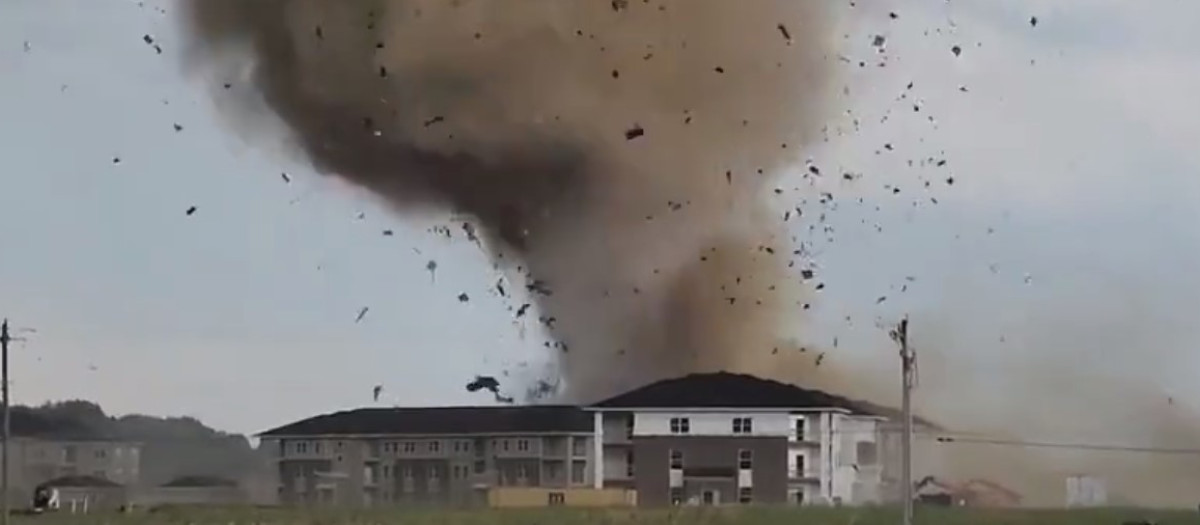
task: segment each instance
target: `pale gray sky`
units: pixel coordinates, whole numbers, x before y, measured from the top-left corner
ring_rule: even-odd
[[[462,388],[472,376],[545,363],[535,321],[522,329],[490,287],[497,277],[481,250],[460,238],[449,241],[426,230],[449,219],[434,216],[421,224],[391,218],[371,197],[322,177],[275,151],[247,143],[221,123],[206,92],[181,74],[179,36],[170,0],[10,0],[0,4],[0,213],[0,314],[39,331],[13,350],[14,397],[19,403],[78,397],[96,400],[115,413],[189,414],[224,429],[250,433],[314,413],[366,405],[373,385],[383,383],[387,401],[408,404],[485,402]],[[912,312],[916,337],[963,372],[1016,374],[1035,363],[1079,363],[1103,373],[1122,371],[1200,406],[1200,388],[1189,384],[1200,363],[1193,312],[1200,311],[1200,149],[1200,103],[1200,45],[1190,35],[1200,4],[1178,0],[1127,2],[1111,0],[1036,1],[960,0],[944,3],[895,2],[855,8],[859,19],[845,28],[842,109],[853,112],[829,123],[848,132],[812,149],[817,162],[864,174],[857,182],[828,181],[840,204],[830,215],[836,234],[817,254],[825,289],[804,337],[824,343],[839,336],[842,356],[880,373],[894,365],[894,352],[874,321]],[[927,157],[948,160],[942,168],[906,164]],[[160,56],[141,39],[152,33],[165,51]],[[887,37],[883,54],[871,47],[875,33]],[[430,258],[439,261],[435,281],[425,269]]]

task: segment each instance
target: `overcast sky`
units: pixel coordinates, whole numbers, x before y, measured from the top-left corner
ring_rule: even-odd
[[[26,404],[73,397],[96,400],[111,412],[192,415],[222,429],[252,433],[316,413],[370,404],[371,387],[382,383],[388,404],[452,404],[488,401],[462,388],[476,374],[517,373],[546,363],[535,323],[522,327],[489,288],[497,277],[483,252],[461,238],[448,240],[427,230],[449,219],[447,215],[416,223],[391,218],[370,196],[311,173],[303,164],[249,143],[221,122],[206,91],[181,73],[179,36],[169,0],[10,0],[0,3],[0,309],[16,328],[36,328],[12,353],[13,399]],[[1200,310],[1200,103],[1200,46],[1192,35],[1200,3],[1179,0],[957,1],[847,7],[838,117],[830,120],[831,142],[813,147],[813,158],[829,170],[861,173],[859,180],[829,182],[838,200],[832,242],[820,242],[817,260],[827,287],[815,306],[818,322],[805,337],[826,341],[839,336],[841,357],[880,374],[894,366],[894,352],[875,320],[914,315],[914,337],[961,375],[1013,377],[1038,362],[1093,368],[1100,374],[1127,373],[1193,406],[1200,405],[1196,312]],[[946,166],[921,165],[928,158],[947,160]],[[142,41],[153,34],[162,55]]]

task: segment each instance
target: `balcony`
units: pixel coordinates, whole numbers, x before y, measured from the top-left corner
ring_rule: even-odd
[[[804,469],[791,469],[788,473],[788,478],[790,482],[809,483],[818,483],[820,479],[819,473],[812,470]]]

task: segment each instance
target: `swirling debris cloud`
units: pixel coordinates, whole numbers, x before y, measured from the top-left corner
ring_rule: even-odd
[[[383,197],[400,215],[450,211],[474,216],[494,258],[525,269],[539,308],[560,348],[557,359],[572,398],[587,399],[662,376],[712,369],[763,371],[783,315],[799,294],[787,266],[788,240],[760,193],[782,171],[803,161],[800,150],[819,130],[831,68],[832,22],[824,3],[787,0],[571,0],[488,1],[484,0],[189,0],[186,19],[191,37],[190,64],[238,104],[229,115],[240,130],[260,134],[271,120],[281,121],[303,154],[319,172],[341,178]],[[228,79],[237,71],[251,71],[252,91]]]

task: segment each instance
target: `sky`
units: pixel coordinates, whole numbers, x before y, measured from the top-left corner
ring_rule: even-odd
[[[225,122],[200,82],[185,75],[180,58],[182,39],[170,0],[8,0],[0,5],[0,308],[23,339],[12,346],[11,371],[15,403],[86,397],[111,412],[194,416],[217,428],[250,434],[318,413],[370,405],[373,385],[383,385],[383,405],[489,403],[462,387],[477,374],[524,377],[548,366],[535,321],[524,326],[490,289],[498,277],[481,248],[463,238],[449,214],[400,221],[372,196],[317,174],[278,145],[248,140]],[[860,174],[854,179],[825,182],[839,203],[828,211],[830,231],[812,233],[823,289],[800,336],[831,346],[870,377],[884,377],[896,366],[895,351],[879,325],[909,314],[916,344],[932,357],[924,379],[962,389],[963,399],[990,397],[1034,366],[1085,368],[1098,375],[1123,376],[1200,410],[1198,327],[1190,318],[1200,305],[1200,183],[1200,103],[1200,49],[1188,22],[1200,19],[1200,4],[1178,0],[954,1],[869,3],[844,10],[837,116],[830,118],[828,141],[811,145],[811,157],[830,171]],[[958,399],[923,399],[931,409],[953,412]],[[891,386],[871,383],[860,393],[885,398]],[[446,224],[456,233],[450,240],[430,229]],[[152,34],[162,54],[142,40]]]

